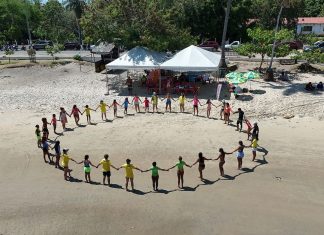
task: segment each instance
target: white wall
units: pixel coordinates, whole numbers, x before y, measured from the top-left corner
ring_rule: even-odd
[[[297,34],[306,34],[313,33],[317,35],[323,35],[324,37],[324,24],[298,24],[297,27]],[[312,26],[312,32],[302,32],[302,27],[304,27],[305,26]]]

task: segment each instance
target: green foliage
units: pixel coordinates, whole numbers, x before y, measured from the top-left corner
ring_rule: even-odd
[[[10,50],[5,50],[5,55],[8,56],[9,60],[9,64],[10,62],[11,57],[10,56],[14,54],[14,50],[8,49]]]
[[[127,48],[131,48],[139,45],[148,47],[155,50],[175,50],[189,45],[195,42],[195,37],[191,36],[187,27],[179,28],[171,21],[169,12],[163,12],[159,9],[159,5],[157,2],[146,0],[139,0],[133,3],[133,1],[123,0],[113,0],[108,4],[103,0],[94,0],[89,6],[81,20],[81,25],[89,41],[95,42],[99,40],[113,42],[117,39],[123,45]]]
[[[303,15],[304,11],[304,0],[255,0],[251,6],[252,9],[255,9],[253,18],[258,19],[257,25],[264,28],[269,29],[273,29],[276,24],[276,20],[281,6],[283,2],[286,2],[285,6],[283,10],[281,19],[280,20],[280,25],[285,25],[291,29],[295,29],[297,18]]]
[[[316,49],[318,50],[314,50],[306,52],[294,51],[294,52],[291,57],[292,59],[305,60],[309,63],[324,63],[324,53],[321,52],[320,49]]]
[[[74,54],[73,59],[78,61],[82,61],[82,57],[78,54],[76,55],[75,56]]]
[[[63,50],[64,46],[60,44],[55,44],[52,46],[46,46],[46,48],[45,48],[47,53],[52,56],[53,60],[53,62],[56,58],[55,59],[55,54],[58,53]]]
[[[324,0],[304,0],[305,5],[304,14],[303,16],[311,17],[324,16]]]
[[[31,48],[27,50],[27,53],[29,57],[31,63],[32,62],[36,62],[36,56],[35,58],[36,54],[36,50],[32,48]]]
[[[253,57],[251,56],[261,55],[261,62],[259,68],[261,69],[262,65],[264,61],[264,57],[271,54],[272,45],[275,39],[276,39],[278,43],[276,47],[276,51],[275,57],[281,57],[285,56],[289,54],[289,46],[285,45],[280,45],[280,42],[290,41],[294,36],[293,32],[285,29],[279,31],[276,35],[273,30],[268,30],[260,28],[255,28],[253,29],[248,29],[247,31],[248,35],[252,41],[251,43],[245,43],[234,50],[241,55],[246,56]]]

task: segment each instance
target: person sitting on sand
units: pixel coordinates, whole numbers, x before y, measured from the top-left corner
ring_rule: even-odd
[[[111,172],[110,167],[114,168],[114,169],[118,170],[118,168],[116,168],[116,167],[112,165],[110,160],[108,160],[109,156],[110,155],[106,154],[104,155],[104,159],[102,159],[96,167],[98,168],[100,164],[101,166],[102,164],[103,180],[103,185],[105,185],[105,181],[107,177],[107,182],[110,187],[110,182]]]
[[[82,114],[85,113],[86,113],[87,121],[88,124],[91,124],[91,111],[97,111],[91,108],[87,105],[86,104],[84,111],[83,110]]]
[[[225,155],[231,154],[232,153],[228,153],[224,152],[223,148],[220,148],[219,150],[219,154],[218,158],[213,159],[215,160],[219,160],[219,165],[220,175],[223,176],[224,176],[224,169],[223,167],[225,163]]]
[[[191,166],[187,164],[183,161],[181,156],[179,156],[179,162],[177,162],[174,166],[169,168],[168,170],[170,170],[176,167],[177,167],[178,186],[180,188],[183,188],[184,178],[184,166],[186,166],[190,168],[191,168]],[[180,186],[181,183],[181,187]]]
[[[39,128],[39,125],[36,125],[35,128],[36,128],[35,133],[37,140],[37,147],[40,148],[42,147],[41,143],[42,141],[41,132]]]
[[[107,121],[106,113],[107,111],[106,107],[107,107],[109,106],[105,103],[103,102],[105,101],[101,100],[100,103],[96,109],[97,110],[100,106],[102,120],[106,120]]]
[[[138,95],[136,93],[135,96],[133,98],[132,102],[134,102],[135,111],[138,112],[140,112],[140,109],[139,102],[143,103],[142,102]]]
[[[163,169],[158,167],[156,162],[154,162],[153,161],[152,166],[150,169],[142,171],[142,172],[146,172],[151,171],[152,177],[153,190],[156,191],[158,191],[158,186],[159,176],[158,172],[159,170],[164,171],[168,171],[168,169]]]
[[[198,158],[191,166],[191,167],[197,164],[198,163],[199,163],[198,168],[198,169],[200,176],[198,177],[202,180],[204,179],[203,177],[203,173],[202,173],[205,168],[205,161],[208,160],[213,160],[209,158],[206,158],[204,157],[202,152],[199,152],[198,157]]]
[[[67,181],[69,179],[71,179],[71,170],[69,168],[69,160],[74,161],[76,164],[77,162],[73,159],[71,158],[67,155],[68,149],[63,149],[63,153],[61,157],[62,159],[61,163],[64,170],[64,179]],[[69,176],[69,177],[68,179],[67,173]]]
[[[81,111],[78,109],[77,105],[73,105],[73,106],[70,116],[72,116],[72,113],[75,120],[76,125],[79,126],[79,121],[80,119],[79,114],[83,115],[82,114]]]
[[[89,155],[85,155],[84,158],[84,160],[80,162],[76,163],[78,164],[82,164],[83,162],[84,166],[85,179],[87,183],[91,183],[91,179],[90,175],[91,169],[90,165],[94,167],[96,167],[96,166],[92,164],[92,163],[89,159]]]
[[[234,150],[233,150],[231,154],[235,152],[237,152],[238,168],[238,170],[241,170],[242,168],[242,164],[244,156],[244,148],[248,147],[252,147],[250,146],[245,146],[242,141],[239,141],[239,146]]]
[[[308,91],[313,91],[315,88],[310,81],[307,85],[306,83],[305,89]]]
[[[132,163],[131,165],[131,161],[130,159],[126,159],[126,164],[122,165],[118,170],[122,168],[126,169],[125,170],[125,175],[126,181],[125,186],[127,192],[128,190],[128,186],[130,180],[131,183],[131,187],[134,192],[134,176],[133,169],[137,170],[142,172],[143,171],[133,165]]]
[[[317,89],[319,90],[323,90],[323,83],[321,82],[320,81],[317,85]]]

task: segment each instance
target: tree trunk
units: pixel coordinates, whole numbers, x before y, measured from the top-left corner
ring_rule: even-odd
[[[259,68],[259,72],[261,72],[261,70],[264,60],[265,55],[263,54],[261,54],[261,62]]]
[[[232,0],[227,0],[227,4],[225,16],[223,31],[222,39],[221,52],[221,59],[219,67],[220,68],[223,70],[225,70],[227,67],[225,59],[225,47],[226,37],[228,25],[229,15],[230,13]],[[224,77],[225,74],[221,70],[221,76],[219,77]]]
[[[275,37],[272,47],[271,58],[268,70],[271,70],[272,68],[273,61],[275,49],[276,43],[276,35],[278,31],[280,18],[281,18],[282,11],[284,6],[284,1],[281,5],[279,13],[277,19],[275,31]]]

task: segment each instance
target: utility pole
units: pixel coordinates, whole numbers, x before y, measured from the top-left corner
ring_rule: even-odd
[[[225,75],[225,71],[227,68],[226,62],[225,59],[225,47],[226,39],[228,24],[229,17],[231,6],[232,0],[227,0],[227,4],[225,16],[223,31],[222,39],[221,52],[221,59],[219,67],[221,71],[220,76],[220,77],[224,77]]]

